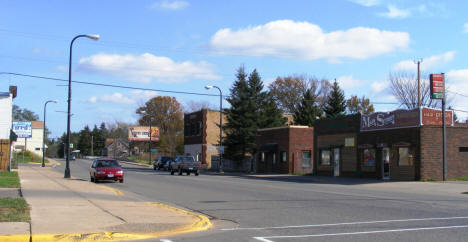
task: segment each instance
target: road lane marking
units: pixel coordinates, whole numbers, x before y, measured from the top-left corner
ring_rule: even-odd
[[[333,236],[352,235],[369,234],[382,233],[401,232],[412,231],[435,230],[447,229],[468,228],[468,225],[461,225],[457,226],[453,226],[433,227],[428,227],[412,228],[402,229],[386,230],[368,231],[354,232],[338,233],[324,234],[302,235],[280,236],[275,236],[255,237],[252,238],[265,242],[272,242],[274,241],[268,239],[294,238],[298,238],[321,237]]]
[[[173,241],[166,239],[160,239],[161,242],[173,242]]]
[[[405,222],[421,221],[440,220],[449,220],[464,219],[468,219],[468,215],[464,217],[455,217],[433,218],[423,218],[407,219],[391,220],[369,221],[344,222],[344,223],[321,224],[303,225],[284,226],[270,227],[245,228],[230,228],[220,229],[224,231],[243,230],[257,230],[280,229],[302,228],[313,227],[320,227],[333,226],[350,225],[365,224],[382,223]]]

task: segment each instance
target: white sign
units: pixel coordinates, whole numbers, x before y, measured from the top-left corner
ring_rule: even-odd
[[[32,136],[32,123],[30,122],[13,122],[12,125],[12,129],[14,133],[19,137],[17,138],[31,138]]]

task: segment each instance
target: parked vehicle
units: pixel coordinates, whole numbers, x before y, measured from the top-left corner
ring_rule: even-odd
[[[155,170],[159,170],[163,169],[166,164],[169,160],[173,160],[173,158],[168,156],[162,156],[158,157],[154,162],[153,165],[153,169]]]
[[[190,175],[190,173],[194,173],[197,177],[199,174],[200,162],[196,162],[192,156],[177,156],[175,160],[170,162],[169,169],[172,176],[176,171],[180,176],[184,172],[188,175]]]
[[[99,159],[95,159],[90,168],[90,178],[91,182],[96,182],[96,183],[101,180],[111,180],[118,181],[123,184],[124,178],[124,173],[122,168],[118,162],[117,160],[108,158],[101,158]]]

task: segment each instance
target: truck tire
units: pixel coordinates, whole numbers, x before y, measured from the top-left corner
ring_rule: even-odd
[[[171,169],[170,171],[172,176],[173,174],[174,176],[174,170]]]
[[[178,175],[182,175],[182,170],[183,169],[179,168]]]

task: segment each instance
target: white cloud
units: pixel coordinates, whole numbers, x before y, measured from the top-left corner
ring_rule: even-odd
[[[431,56],[423,59],[420,66],[421,70],[426,71],[424,70],[429,70],[449,62],[453,60],[455,53],[455,51],[449,51],[445,53],[444,54]],[[416,65],[414,61],[415,60],[405,60],[397,63],[393,66],[394,71],[395,70],[401,71],[408,70],[414,70],[416,69]]]
[[[151,91],[135,90],[125,95],[121,93],[117,92],[116,92],[112,94],[104,94],[100,96],[95,96],[91,97],[86,101],[89,103],[94,103],[101,102],[105,103],[124,104],[138,104],[144,102],[153,97],[157,96],[157,92],[155,91]]]
[[[235,31],[228,28],[218,30],[211,39],[210,43],[214,51],[221,54],[229,54],[253,56],[269,56],[291,58],[298,58],[311,60],[323,58],[333,60],[344,58],[364,59],[406,48],[410,40],[409,34],[405,32],[394,32],[381,30],[373,28],[358,27],[342,31],[342,30],[326,33],[317,25],[306,22],[295,22],[291,20],[279,20],[270,22],[264,25],[253,26]]]
[[[185,8],[189,6],[189,3],[185,1],[180,1],[178,0],[174,1],[164,0],[162,1],[153,3],[150,7],[151,8],[156,8],[170,10],[179,10]]]
[[[454,109],[468,111],[468,106],[466,105],[468,100],[467,95],[468,97],[468,69],[460,69],[458,70],[451,70],[446,73],[446,87],[448,92],[447,95],[449,100],[451,101],[450,104]],[[457,114],[463,121],[467,119],[468,115],[463,112],[457,112]]]
[[[377,93],[379,93],[383,91],[388,88],[389,84],[388,81],[384,81],[380,82],[376,81],[371,84],[371,88],[372,92]]]
[[[468,23],[465,23],[464,26],[464,33],[468,33]]]
[[[337,78],[336,79],[342,89],[349,89],[357,87],[367,82],[367,81],[360,80],[354,79],[352,75],[344,75],[346,76],[341,76]]]
[[[156,80],[162,82],[183,82],[192,79],[215,80],[220,78],[214,72],[211,64],[203,61],[197,63],[189,61],[181,62],[174,62],[171,58],[157,56],[147,53],[139,55],[133,55],[129,54],[125,55],[111,54],[100,53],[92,56],[80,59],[79,64],[79,69],[88,72],[106,74],[106,75],[123,76],[132,81],[139,82],[148,83],[152,80]]]
[[[411,16],[411,14],[412,14],[410,9],[400,9],[395,6],[391,5],[388,5],[387,8],[388,11],[383,13],[380,13],[379,15],[384,17],[391,18],[406,18]]]
[[[355,3],[359,4],[366,7],[370,7],[373,6],[378,5],[382,2],[379,0],[349,0]]]

